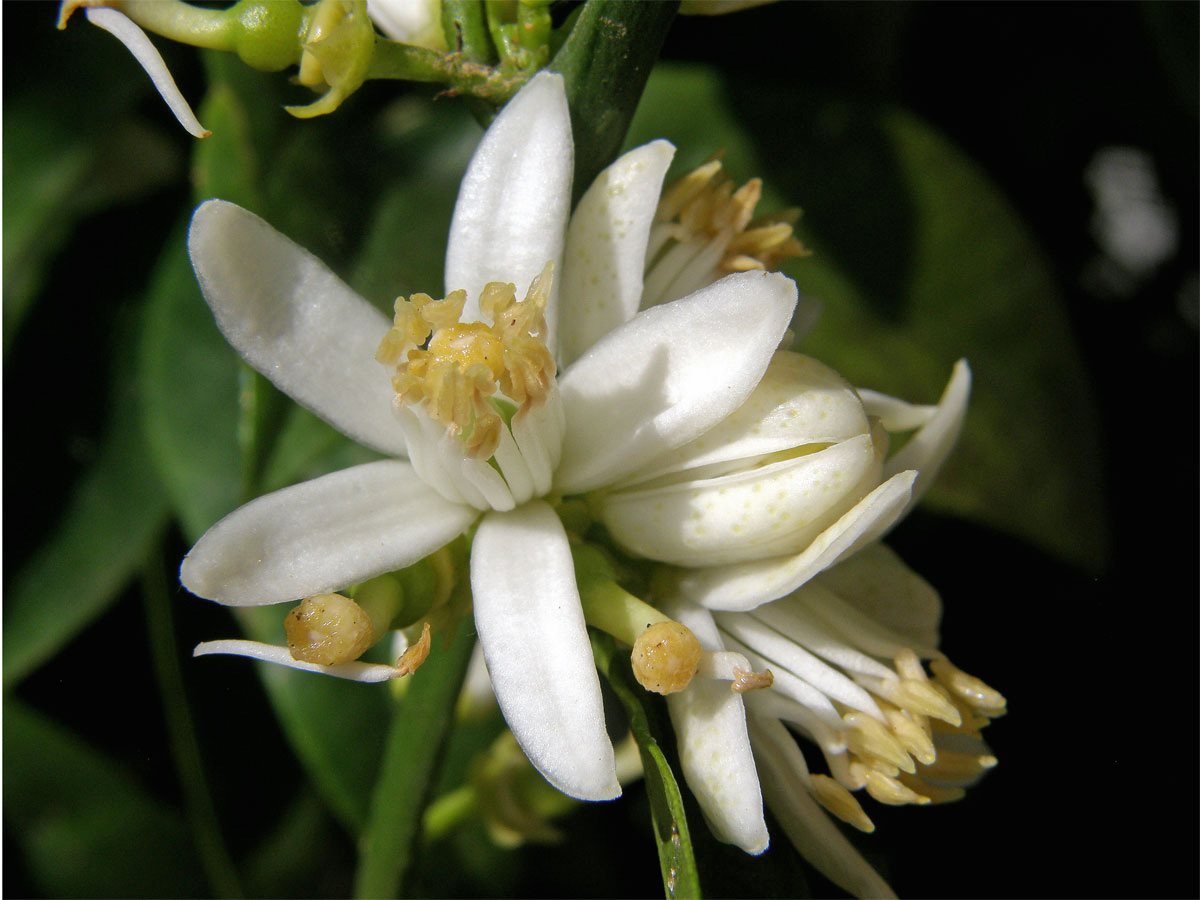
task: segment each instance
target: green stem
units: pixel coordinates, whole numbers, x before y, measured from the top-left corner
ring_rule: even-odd
[[[378,40],[366,79],[395,79],[446,84],[458,93],[485,100],[496,106],[506,103],[528,79],[529,73],[514,72],[508,73],[470,59],[464,54],[457,53],[445,54],[428,49],[386,40]]]
[[[142,571],[143,599],[153,663],[163,705],[173,758],[181,784],[188,816],[206,874],[217,897],[243,897],[237,873],[224,842],[207,783],[198,742],[190,714],[178,657],[167,583],[156,553],[147,560]]]
[[[486,64],[494,62],[496,58],[494,49],[491,44],[484,18],[483,5],[476,0],[443,0],[441,21],[447,46],[452,52],[457,51],[467,61]]]
[[[647,626],[671,620],[658,610],[623,589],[614,582],[599,580],[579,584],[582,607],[587,624],[606,632],[631,647]]]
[[[122,0],[116,7],[145,29],[174,41],[208,49],[227,51],[234,49],[230,28],[231,20],[227,10],[202,9],[180,0]]]
[[[416,673],[393,719],[377,783],[373,792],[368,823],[362,839],[354,893],[359,898],[397,897],[411,859],[422,816],[442,755],[442,748],[452,723],[454,706],[464,678],[474,643],[474,630],[462,622],[452,642],[439,641],[426,661]],[[464,584],[458,590],[470,590]]]

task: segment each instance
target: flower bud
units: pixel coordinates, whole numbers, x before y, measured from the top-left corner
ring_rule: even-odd
[[[595,500],[600,517],[620,546],[637,555],[682,566],[709,566],[797,553],[878,485],[888,436],[870,422],[856,391],[836,373],[814,359],[790,352],[777,352],[758,386],[741,408],[709,432],[669,454],[640,474],[637,483],[622,485]]]

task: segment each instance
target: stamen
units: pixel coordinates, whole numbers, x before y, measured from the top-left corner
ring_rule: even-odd
[[[942,684],[955,696],[962,699],[972,707],[988,716],[1002,715],[1006,708],[1006,698],[981,680],[964,672],[945,659],[936,659],[931,661],[930,666],[938,683]]]
[[[400,676],[414,673],[428,657],[431,647],[431,626],[427,620],[423,625],[421,634],[418,640],[407,648],[397,661],[395,668]]]
[[[874,824],[853,795],[844,787],[831,777],[821,774],[812,774],[810,778],[810,785],[813,796],[825,809],[844,822],[865,833],[872,833],[875,829]]]
[[[295,660],[329,666],[339,665],[355,660],[375,643],[375,629],[367,612],[351,599],[339,594],[321,594],[306,599],[288,613],[284,622],[289,650]]]
[[[746,671],[736,667],[734,671],[735,679],[731,685],[731,690],[735,693],[742,694],[751,691],[769,688],[774,682],[774,676],[769,668],[762,671]]]
[[[913,773],[917,770],[915,764],[901,743],[888,728],[876,720],[859,712],[849,712],[844,718],[847,727],[845,732],[847,745],[851,752],[868,762],[881,761],[900,770]]]
[[[422,293],[396,300],[393,327],[380,342],[375,359],[396,370],[392,381],[399,407],[418,407],[460,443],[466,457],[483,461],[494,455],[508,426],[504,413],[505,400],[516,406],[512,419],[522,419],[545,404],[555,387],[556,364],[544,342],[546,327],[544,313],[550,294],[553,265],[549,263],[533,281],[523,301],[516,301],[514,285],[495,282],[486,285],[480,295],[480,311],[493,322],[459,322],[466,298],[465,291],[455,291],[439,302]]]
[[[634,674],[640,684],[647,690],[665,695],[678,692],[687,687],[699,667],[702,655],[701,645],[693,633],[679,622],[669,621],[655,624],[645,629],[635,642],[631,659]]]
[[[852,763],[850,768],[862,777],[867,792],[876,800],[887,805],[903,805],[907,804],[924,805],[931,803],[930,797],[918,793],[895,778],[857,763]]]
[[[933,804],[940,804],[957,801],[965,797],[966,793],[965,789],[958,787],[944,787],[930,784],[919,777],[905,774],[901,774],[898,779],[904,785],[920,795],[928,797]]]
[[[683,296],[729,273],[757,269],[774,270],[789,257],[808,255],[802,244],[793,235],[793,225],[799,213],[794,210],[752,222],[762,191],[762,180],[754,178],[735,191],[732,180],[723,174],[721,161],[715,157],[663,190],[646,254],[645,306],[661,303]]]

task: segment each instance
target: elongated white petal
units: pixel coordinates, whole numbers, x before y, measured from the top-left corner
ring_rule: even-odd
[[[756,756],[763,774],[763,797],[792,842],[803,856],[834,883],[860,898],[892,898],[896,895],[855,849],[809,793],[807,786],[807,770],[798,770],[795,757],[800,753],[787,754],[788,744],[795,751],[794,741],[778,721],[750,717],[750,731]]]
[[[940,399],[936,412],[895,456],[885,462],[884,477],[909,469],[916,470],[919,474],[913,488],[912,505],[916,503],[931,484],[957,441],[965,418],[971,385],[971,372],[965,360],[959,360],[955,365],[950,379]]]
[[[757,386],[788,324],[796,299],[795,282],[777,273],[749,272],[731,275],[682,300],[648,309],[600,340],[559,378],[568,427],[555,485],[567,494],[586,491],[617,481],[709,430],[740,406]]]
[[[359,442],[392,456],[406,455],[403,433],[392,412],[393,393],[386,371],[374,358],[379,342],[391,325],[383,315],[349,288],[320,261],[247,210],[225,201],[209,200],[196,209],[189,232],[189,252],[200,286],[222,333],[242,358],[295,400]]]
[[[704,467],[712,475],[711,467],[727,463],[731,468],[746,468],[758,458],[777,452],[814,444],[831,444],[870,432],[866,413],[853,388],[835,372],[812,358],[790,352],[776,352],[758,385],[742,405],[717,425],[694,440],[654,461],[652,465],[636,473],[627,485],[678,473],[680,481],[688,472]]]
[[[233,606],[251,606],[278,603],[338,590],[372,577],[408,566],[449,542],[468,527],[479,513],[471,507],[449,503],[421,480],[408,463],[386,459],[337,472],[260,497],[226,516],[203,535],[184,560],[179,575],[186,589],[200,596]]]
[[[861,499],[861,482],[877,480],[879,467],[870,434],[863,434],[811,454],[719,477],[647,489],[635,489],[608,494],[600,502],[601,519],[620,545],[637,555],[682,566],[715,566],[798,553]]]
[[[668,696],[667,705],[676,736],[681,764],[687,781],[716,837],[754,855],[764,852],[769,843],[757,773],[746,727],[745,709],[741,696],[731,691],[727,682],[697,676],[685,690]],[[690,628],[706,651],[720,651],[722,647],[718,631],[710,613],[697,605],[678,600],[663,604],[663,612]]]
[[[567,366],[606,333],[631,318],[639,309],[649,233],[662,189],[663,179],[675,152],[673,145],[660,139],[630,151],[604,170],[587,190],[572,215],[567,233],[560,305],[563,311],[560,365]]]
[[[607,800],[620,795],[613,750],[606,732],[599,684],[576,586],[572,558],[563,527],[554,511],[544,502],[534,501],[511,511],[487,513],[481,521],[474,540],[471,557],[471,580],[478,634],[502,713],[527,756],[548,781],[562,792],[584,800]]]
[[[564,236],[569,216],[573,167],[573,148],[569,113],[561,75],[541,71],[517,93],[487,130],[477,148],[461,184],[450,229],[445,275],[446,292],[461,289],[468,291],[462,321],[473,321],[481,318],[478,302],[481,289],[489,282],[515,283],[518,298],[523,297],[533,278],[539,274],[548,261],[555,261],[555,271],[550,302],[546,310],[548,333],[547,345],[554,353],[557,316],[557,296],[560,290]]]
[[[884,544],[876,544],[864,549],[851,558],[821,573],[812,583],[812,587],[830,591],[841,601],[856,609],[870,621],[879,623],[908,640],[913,648],[933,649],[939,647],[939,628],[942,611],[942,602],[936,589],[905,564],[896,553]],[[819,611],[828,611],[833,621],[837,622],[837,604],[824,597],[810,605]],[[846,623],[856,631],[861,631],[865,625],[857,621]],[[800,595],[806,601],[807,584]]]
[[[247,657],[265,661],[295,669],[367,683],[377,683],[401,676],[405,673],[390,665],[365,663],[357,661],[333,666],[328,666],[300,661],[293,658],[288,648],[249,640],[228,639],[200,643],[193,651],[193,657],[219,654]]]
[[[212,134],[200,124],[186,100],[179,90],[162,57],[144,32],[139,26],[118,10],[109,8],[93,7],[85,10],[85,16],[91,23],[112,34],[125,45],[150,78],[154,86],[180,124],[194,137],[204,138]]]
[[[911,404],[906,401],[860,387],[858,393],[867,414],[879,418],[885,429],[891,432],[909,431],[923,426],[929,422],[937,412],[937,406]]]
[[[874,490],[816,538],[806,549],[797,555],[729,565],[689,570],[681,575],[678,585],[680,591],[694,601],[711,609],[724,610],[748,610],[790,593],[820,572],[875,540],[906,508],[916,473],[911,471],[897,474]]]

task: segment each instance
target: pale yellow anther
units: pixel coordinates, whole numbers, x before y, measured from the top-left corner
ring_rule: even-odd
[[[935,760],[937,756],[925,717],[919,715],[915,716],[907,711],[885,707],[883,711],[893,735],[908,753],[919,763],[928,765]]]
[[[973,779],[998,764],[998,759],[990,754],[974,754],[944,750],[938,753],[936,761],[921,770],[921,775],[928,775],[941,779]]]
[[[712,159],[667,188],[662,195],[655,219],[679,243],[709,243],[715,241],[723,254],[716,268],[720,274],[758,269],[775,270],[785,259],[806,254],[804,247],[794,238],[792,224],[797,216],[790,211],[754,222],[754,211],[762,195],[762,181],[754,177],[735,191],[732,181],[724,175],[720,159]]]
[[[774,675],[768,668],[760,672],[746,671],[735,667],[733,673],[735,677],[731,685],[731,690],[735,693],[741,694],[751,691],[770,688],[774,682]]]
[[[702,657],[701,645],[689,628],[677,622],[668,621],[654,624],[644,630],[634,643],[631,661],[634,674],[640,684],[647,690],[666,695],[685,689],[696,673]]]
[[[965,797],[966,792],[963,788],[953,787],[944,787],[930,784],[924,781],[920,777],[903,774],[897,779],[903,784],[919,795],[928,797],[933,804],[939,804],[957,801]]]
[[[874,824],[853,795],[837,781],[827,775],[816,774],[809,777],[813,796],[826,810],[844,822],[865,833],[872,833],[875,829]]]
[[[860,766],[858,774],[862,776],[867,792],[876,800],[887,805],[904,805],[909,804],[926,805],[931,802],[930,797],[918,793],[899,781],[896,777],[889,776],[879,771],[853,763],[851,767]]]
[[[955,696],[965,701],[974,708],[988,716],[1002,715],[1006,708],[1006,700],[1004,696],[981,680],[964,672],[945,659],[931,660],[930,666],[938,682],[943,685]]]
[[[431,649],[431,626],[427,620],[423,625],[421,634],[418,640],[407,648],[397,661],[396,666],[398,677],[411,674],[417,670],[428,657]]]
[[[919,680],[908,678],[882,679],[874,691],[901,709],[942,720],[956,726],[961,725],[962,717],[954,703],[939,690],[940,686],[927,680]]]
[[[849,750],[866,761],[876,759],[907,772],[916,772],[914,760],[909,756],[901,742],[879,721],[863,713],[855,711],[846,714],[843,719],[847,726],[843,733]]]
[[[289,612],[284,621],[288,647],[294,659],[326,666],[338,665],[355,660],[374,644],[376,635],[372,622],[366,611],[351,599],[339,594],[323,594],[307,598]]]
[[[524,301],[516,302],[513,284],[489,282],[480,293],[481,310],[493,322],[460,322],[467,294],[459,289],[438,302],[423,294],[396,300],[393,328],[384,336],[377,351],[377,360],[395,368],[392,383],[399,406],[421,406],[427,415],[445,427],[447,434],[461,441],[465,456],[486,459],[494,454],[506,424],[491,399],[500,392],[517,406],[517,415],[542,403],[553,388],[556,371],[554,360],[544,342],[546,327],[544,312],[550,294],[553,266],[549,262],[532,284]]]

